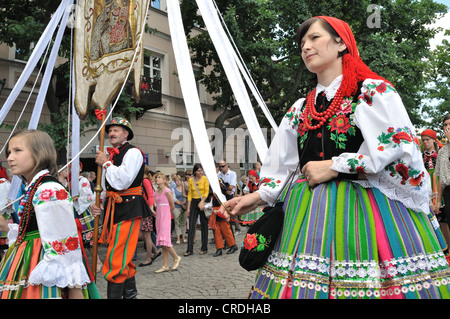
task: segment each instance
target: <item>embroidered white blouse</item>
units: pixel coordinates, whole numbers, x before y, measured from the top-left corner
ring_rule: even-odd
[[[357,104],[349,119],[361,130],[364,140],[356,154],[343,151],[339,156],[332,157],[333,162],[332,169],[339,172],[356,174],[363,169],[368,180],[352,180],[366,188],[376,187],[388,198],[402,202],[406,207],[427,213],[430,209],[428,204],[430,185],[430,178],[424,167],[421,153],[415,131],[400,97],[396,90],[390,84],[380,80],[366,79],[363,83]],[[267,153],[261,169],[261,183],[259,191],[262,200],[269,204],[273,205],[289,176],[297,167],[299,160],[297,134],[298,125],[297,121],[292,121],[293,117],[301,118],[304,97],[293,105],[283,119]],[[327,87],[317,86],[316,95],[323,90],[329,100],[334,97],[342,80],[342,74]],[[348,112],[349,108],[344,99],[339,112]]]
[[[94,202],[94,195],[89,182],[85,177],[81,176],[80,175],[79,182],[79,194],[77,200],[74,201],[74,206],[78,214],[79,215],[80,215],[88,209]]]
[[[29,282],[34,285],[39,285],[65,287],[80,287],[90,282],[89,276],[83,263],[79,237],[74,215],[73,205],[71,196],[61,184],[54,182],[47,182],[40,185],[37,189],[32,201],[36,216],[40,236],[44,253],[44,257],[35,267],[29,277]],[[11,244],[17,238],[18,232],[18,224],[11,224],[8,236]],[[43,170],[36,175],[32,180],[30,184],[46,173],[48,173],[48,170]]]

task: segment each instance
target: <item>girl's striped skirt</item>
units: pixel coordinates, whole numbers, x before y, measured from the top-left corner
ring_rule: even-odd
[[[54,299],[67,298],[67,294],[66,290],[56,286],[49,287],[42,285],[31,285],[28,280],[31,273],[38,263],[44,256],[44,252],[38,230],[36,231],[27,233],[23,242],[19,246],[12,245],[6,253],[0,264],[0,299]],[[86,299],[98,299],[99,295],[95,283],[91,283],[82,287],[83,294]],[[85,265],[87,261],[84,259]]]
[[[364,188],[357,183],[336,180],[310,188],[303,176],[287,190],[284,202],[285,219],[282,232],[266,264],[258,270],[254,285],[249,298],[325,299],[346,298],[450,298],[450,269],[443,251],[447,247],[438,227],[433,225],[429,216],[423,213],[413,211],[397,201],[390,200],[375,188]]]

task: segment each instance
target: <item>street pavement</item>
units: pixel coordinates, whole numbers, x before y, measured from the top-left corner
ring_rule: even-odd
[[[216,250],[213,240],[212,230],[208,230],[208,253],[204,255],[199,255],[201,244],[201,234],[198,228],[194,248],[194,254],[188,257],[182,256],[186,250],[187,243],[175,244],[176,240],[172,233],[172,240],[173,246],[178,255],[183,257],[177,270],[156,274],[154,271],[160,268],[163,262],[162,254],[151,265],[137,268],[136,280],[139,299],[247,299],[254,280],[256,271],[249,272],[241,267],[238,260],[240,248],[246,233],[247,228],[241,226],[241,233],[235,235],[239,250],[232,254],[227,255],[225,249],[222,256],[212,257]],[[107,284],[100,271],[96,277],[96,284],[102,299],[107,297],[106,290]],[[138,241],[136,266],[142,263],[146,256],[143,241]],[[99,258],[103,261],[106,255],[106,246],[100,245],[98,249]],[[169,254],[169,266],[172,267],[173,259]]]

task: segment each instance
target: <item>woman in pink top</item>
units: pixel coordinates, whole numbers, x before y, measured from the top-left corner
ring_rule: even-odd
[[[156,270],[155,273],[162,273],[170,270],[168,266],[168,254],[172,255],[174,262],[171,270],[176,270],[181,260],[181,256],[180,258],[172,247],[171,238],[171,211],[175,210],[172,192],[170,190],[167,186],[167,179],[165,175],[161,173],[157,173],[155,176],[155,180],[158,190],[154,193],[154,197],[156,206],[156,220],[155,220],[157,235],[157,240],[156,245],[162,247],[163,265],[160,269]]]

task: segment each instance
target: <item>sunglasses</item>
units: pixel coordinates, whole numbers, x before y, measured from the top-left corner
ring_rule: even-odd
[[[224,165],[219,165],[220,168],[222,168],[228,165],[226,164]]]

